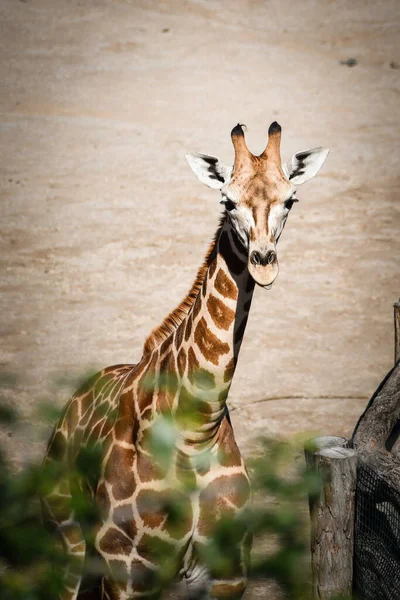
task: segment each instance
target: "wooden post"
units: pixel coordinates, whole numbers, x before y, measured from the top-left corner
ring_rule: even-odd
[[[395,341],[395,365],[397,362],[400,358],[400,298],[399,301],[394,304],[394,319]]]
[[[320,494],[316,497],[310,498],[312,568],[313,584],[313,600],[323,600],[333,598],[341,595],[350,596],[352,592],[354,532],[355,498],[357,455],[356,451],[346,447],[347,439],[331,436],[313,439],[315,452],[306,451],[306,458],[308,466],[321,475],[323,484]]]

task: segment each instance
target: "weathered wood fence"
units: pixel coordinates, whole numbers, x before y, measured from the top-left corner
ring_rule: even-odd
[[[313,440],[311,446],[305,449],[306,461],[309,468],[320,474],[323,483],[320,495],[309,498],[311,523],[311,558],[313,585],[313,600],[325,600],[341,597],[351,597],[354,588],[353,573],[355,541],[355,525],[357,474],[366,469],[375,474],[379,481],[400,493],[400,301],[394,305],[395,357],[395,366],[384,379],[372,397],[356,426],[351,440],[333,436],[318,437]],[[390,591],[381,598],[396,598],[396,591]],[[397,585],[397,578],[392,587]],[[358,520],[363,517],[358,514]]]

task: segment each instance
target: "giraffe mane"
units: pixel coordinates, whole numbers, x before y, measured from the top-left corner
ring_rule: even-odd
[[[221,218],[218,228],[212,241],[208,249],[202,265],[198,270],[196,277],[187,295],[181,302],[164,320],[159,326],[154,329],[145,341],[143,352],[143,357],[156,348],[176,330],[188,314],[198,295],[210,264],[212,263],[216,255],[216,248],[220,233],[226,219],[226,213],[224,213]]]

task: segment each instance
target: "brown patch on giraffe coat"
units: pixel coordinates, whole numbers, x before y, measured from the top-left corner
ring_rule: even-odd
[[[195,386],[200,388],[209,390],[215,388],[215,378],[214,374],[205,369],[201,368],[196,356],[192,348],[190,346],[188,353],[188,377],[190,382]]]
[[[113,392],[115,382],[119,379],[117,377],[113,367],[109,370],[105,369],[102,373],[101,377],[96,380],[92,389],[94,398],[100,397],[102,398],[106,395],[112,398],[116,391]]]
[[[112,484],[112,491],[113,495],[116,500],[122,500],[131,497],[136,486],[133,471],[133,464],[135,455],[135,451],[132,449],[127,449],[115,444],[112,449],[106,464],[105,471],[105,479]]]
[[[190,378],[192,373],[199,368],[199,363],[195,354],[192,348],[193,347],[189,347],[188,354],[188,366],[189,380]]]
[[[92,391],[90,391],[82,397],[80,399],[82,424],[85,417],[88,418],[87,416],[88,412],[90,414],[89,408],[93,405],[93,395]]]
[[[120,505],[115,508],[113,512],[113,521],[118,528],[120,528],[132,541],[136,535],[138,530],[134,518],[133,511],[131,503],[128,504]]]
[[[192,314],[193,321],[196,319],[201,309],[201,297],[200,293],[199,293],[194,304]]]
[[[178,354],[177,359],[178,368],[180,377],[183,377],[185,372],[186,366],[186,353],[185,351],[182,347]]]
[[[144,525],[151,528],[156,528],[160,527],[164,531],[172,538],[178,540],[183,538],[192,528],[193,516],[192,504],[188,495],[175,489],[165,489],[161,491],[150,490],[146,489],[141,491],[138,495],[137,500],[137,508]]]
[[[183,321],[178,327],[175,333],[175,346],[177,350],[181,347],[184,335],[184,330],[185,322]]]
[[[224,371],[224,382],[226,383],[231,380],[232,380],[235,370],[236,364],[236,358],[233,356],[227,364]]]
[[[108,420],[114,428],[115,437],[122,441],[135,443],[139,426],[139,419],[136,410],[134,398],[134,391],[131,387],[134,377],[133,373],[126,382],[126,387],[129,388],[124,390],[119,401],[118,410],[119,417],[115,422],[115,418],[111,413],[108,417]]]
[[[208,484],[208,486],[201,492],[199,500],[200,506],[200,511],[198,527],[198,532],[202,535],[207,536],[211,534],[220,519],[224,517],[233,517],[237,509],[243,507],[250,496],[250,486],[247,478],[244,473],[231,475],[221,475]]]
[[[192,529],[193,519],[193,510],[191,501],[188,494],[173,489],[171,490],[167,490],[169,511],[165,525],[163,528],[173,539],[180,540]]]
[[[90,407],[85,411],[82,410],[82,416],[80,420],[80,425],[84,427],[87,425],[90,420],[93,413],[93,407]]]
[[[169,350],[167,354],[160,360],[159,369],[160,376],[163,377],[164,375],[168,375],[172,372],[175,372],[175,363],[174,356],[172,350],[172,348],[169,348]]]
[[[200,351],[207,360],[215,365],[218,365],[220,356],[229,352],[229,345],[226,343],[221,341],[208,327],[204,317],[202,317],[197,325],[194,336],[195,343],[197,344]]]
[[[162,389],[168,388],[168,389],[173,396],[175,395],[177,387],[177,374],[175,360],[175,358],[172,351],[164,357],[161,361],[159,367],[160,380],[159,385]]]
[[[217,267],[217,259],[215,258],[211,263],[209,267],[208,274],[208,278],[211,279],[212,279],[213,276]]]
[[[132,365],[132,370],[131,377],[127,380],[126,385],[129,385],[130,382],[133,378],[137,380],[147,366],[150,360],[151,355],[147,355],[142,358],[142,359],[138,364],[134,365]]]
[[[48,448],[47,455],[53,459],[59,461],[64,459],[67,449],[67,442],[64,435],[59,431],[54,434],[54,435]]]
[[[97,487],[96,498],[97,503],[100,508],[101,512],[106,516],[108,515],[111,507],[111,503],[109,495],[106,487],[104,481]]]
[[[76,428],[79,422],[79,405],[78,401],[75,397],[71,403],[69,409],[68,414],[69,412],[69,428],[72,433]]]
[[[160,480],[163,476],[163,472],[153,459],[145,454],[141,452],[137,454],[137,461],[136,461],[139,478],[141,482],[147,482],[156,480]]]
[[[103,438],[107,436],[111,431],[113,426],[113,420],[109,417],[111,416],[107,416],[104,421],[100,434],[100,437]],[[121,437],[119,436],[117,435],[117,437]]]
[[[202,285],[202,293],[203,299],[206,295],[207,289],[207,277],[205,277]]]
[[[103,536],[100,540],[99,545],[100,550],[109,554],[122,554],[129,555],[133,547],[132,540],[127,536],[123,533],[114,527],[109,527]]]
[[[238,290],[235,284],[226,274],[222,269],[219,269],[215,280],[214,287],[222,296],[236,300],[238,295]]]
[[[171,409],[178,387],[178,375],[176,369],[175,358],[171,350],[160,363],[159,380],[155,406],[156,411],[161,413]]]
[[[101,437],[101,431],[104,424],[104,420],[97,422],[91,430],[89,435],[87,438],[87,448],[93,448],[97,444]],[[77,428],[74,438],[74,442],[78,447],[80,444],[80,442],[75,436],[81,432]],[[82,429],[82,437],[85,432]]]
[[[134,442],[136,440],[138,425],[137,419],[133,420],[122,416],[113,423],[108,419],[107,420],[108,423],[104,425],[104,430],[106,437],[110,433],[113,428],[116,439],[120,441]],[[111,424],[111,429],[108,428]]]
[[[149,489],[145,489],[140,491],[137,497],[136,504],[138,512],[145,526],[152,528],[160,527],[165,520],[165,512],[166,508],[165,503],[165,493]]]
[[[78,454],[82,444],[84,437],[85,434],[87,433],[84,428],[82,428],[78,425],[72,434],[71,434],[69,446],[72,451],[71,455],[75,457]],[[89,436],[88,440],[91,437]]]
[[[147,426],[141,429],[138,437],[137,448],[138,453],[148,454],[151,455],[151,450],[152,430],[151,426]]]
[[[185,339],[187,342],[191,334],[192,328],[193,319],[191,313],[187,318],[186,322],[185,333]]]
[[[164,353],[170,350],[172,339],[169,337],[165,339],[160,346],[159,351],[159,355],[162,356],[163,356]]]
[[[239,467],[242,463],[241,455],[236,443],[233,431],[227,416],[224,417],[221,423],[218,435],[218,451],[217,456],[219,464],[224,467]]]
[[[211,293],[207,301],[207,307],[210,314],[216,326],[221,329],[228,330],[232,324],[235,318],[235,313],[232,309],[228,307],[220,300]]]

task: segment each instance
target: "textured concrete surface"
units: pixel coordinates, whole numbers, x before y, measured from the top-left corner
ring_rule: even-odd
[[[283,126],[283,158],[298,150],[321,144],[332,149],[320,175],[302,188],[279,247],[281,273],[271,292],[257,289],[231,396],[231,405],[238,408],[263,398],[296,395],[308,397],[368,396],[392,363],[392,304],[399,296],[399,105],[400,55],[398,36],[399,13],[397,1],[374,2],[238,2],[227,7],[219,1],[161,2],[154,6],[144,2],[4,0],[1,5],[1,109],[0,148],[1,202],[1,368],[19,375],[18,403],[31,411],[55,374],[77,375],[89,368],[138,360],[145,336],[182,297],[190,285],[218,221],[218,193],[201,186],[185,164],[184,151],[205,151],[232,161],[230,129],[238,120],[248,125],[247,143],[254,152],[262,151],[269,123],[276,118]],[[273,432],[308,429],[314,413],[326,404],[326,422],[319,420],[317,426],[328,430],[335,403],[311,402],[298,413],[298,400],[286,401],[287,415]],[[340,403],[340,421],[347,426],[364,401],[352,400]],[[358,60],[353,68],[339,63],[349,58]],[[258,408],[246,413],[256,418]]]

